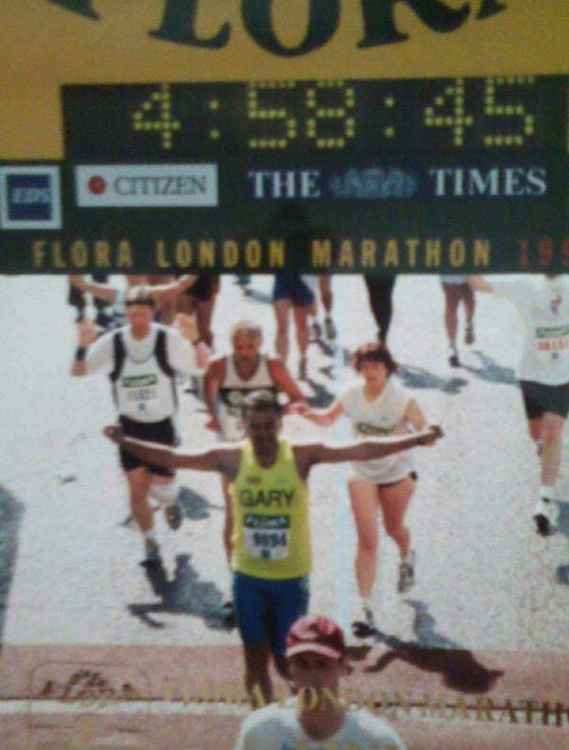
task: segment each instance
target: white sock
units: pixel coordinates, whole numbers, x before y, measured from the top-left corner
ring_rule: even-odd
[[[149,492],[150,496],[159,501],[161,506],[164,507],[175,505],[177,501],[180,487],[177,481],[174,481],[164,484],[153,483],[150,488]]]
[[[152,541],[156,543],[157,542],[155,530],[153,529],[150,530],[143,533],[145,540],[147,540]]]
[[[553,496],[554,492],[554,487],[552,486],[540,485],[540,498],[546,502],[550,502]]]

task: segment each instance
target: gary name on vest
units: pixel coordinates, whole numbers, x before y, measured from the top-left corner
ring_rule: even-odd
[[[173,447],[177,441],[175,420],[178,404],[175,373],[192,374],[207,365],[208,347],[199,340],[191,344],[174,329],[154,322],[155,302],[144,286],[130,288],[125,305],[128,324],[97,339],[98,332],[91,322],[85,321],[79,325],[79,343],[71,369],[72,376],[83,376],[98,373],[109,375],[116,407],[124,434],[143,440]],[[182,521],[182,513],[177,501],[178,487],[175,481],[175,472],[143,461],[119,448],[120,464],[127,477],[131,512],[144,537],[145,543],[145,557],[142,564],[155,564],[160,562],[160,553],[154,530],[153,510],[148,502],[151,495],[164,506],[166,520],[171,529],[177,529]]]

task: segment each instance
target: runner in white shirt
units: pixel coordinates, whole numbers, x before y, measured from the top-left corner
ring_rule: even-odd
[[[255,711],[244,721],[234,750],[332,750],[405,750],[405,746],[396,732],[383,721],[364,709],[348,710],[340,698],[340,680],[352,670],[347,661],[345,640],[341,629],[336,623],[326,617],[306,616],[295,622],[288,633],[286,654],[291,680],[299,694],[285,705],[273,704]]]
[[[355,573],[362,606],[353,624],[354,634],[365,638],[376,626],[371,600],[376,578],[379,533],[378,509],[381,509],[386,532],[397,544],[400,554],[398,591],[404,594],[414,583],[414,570],[415,554],[411,547],[411,534],[405,523],[405,515],[416,485],[416,477],[409,452],[365,463],[352,463],[352,472],[348,485],[358,538],[358,546],[355,562]],[[358,348],[355,355],[355,368],[364,380],[349,387],[329,409],[324,411],[313,411],[300,404],[295,408],[295,412],[320,425],[332,425],[344,412],[350,418],[355,436],[362,438],[397,434],[424,429],[426,420],[416,402],[399,382],[392,377],[397,367],[388,349],[383,344],[375,342]]]
[[[533,516],[538,534],[545,536],[550,533],[552,521],[552,500],[560,470],[563,431],[569,408],[569,279],[564,275],[539,275],[489,281],[482,277],[471,277],[469,282],[473,289],[484,292],[493,292],[512,301],[519,310],[526,328],[524,347],[518,374],[531,439],[535,442],[541,459],[541,478],[540,496],[535,506]]]
[[[194,347],[175,330],[152,322],[155,309],[155,299],[146,295],[144,287],[133,287],[128,292],[126,302],[128,325],[103,336],[96,341],[97,330],[92,323],[85,321],[79,325],[79,344],[71,370],[72,376],[83,376],[98,373],[109,375],[113,386],[113,394],[123,431],[131,437],[171,446],[176,443],[177,437],[174,419],[177,410],[176,373],[190,374],[196,371],[198,357],[207,362],[207,347],[202,343]],[[157,564],[160,560],[159,548],[155,537],[153,513],[148,501],[149,494],[164,504],[166,521],[171,528],[178,529],[182,520],[181,509],[177,502],[178,490],[174,472],[155,466],[146,464],[120,449],[120,461],[128,482],[131,512],[145,539],[145,564]]]

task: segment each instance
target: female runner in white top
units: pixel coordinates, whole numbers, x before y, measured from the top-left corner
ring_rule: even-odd
[[[401,594],[414,584],[414,553],[411,547],[410,531],[405,524],[405,515],[416,484],[410,452],[402,453],[366,463],[353,463],[348,486],[357,533],[358,544],[355,562],[355,572],[358,588],[362,601],[362,609],[353,624],[355,634],[365,637],[375,626],[370,600],[376,577],[379,534],[378,508],[381,512],[386,532],[397,544],[401,557],[398,589]],[[360,437],[393,435],[423,429],[427,422],[416,402],[392,375],[397,366],[388,350],[383,344],[375,342],[361,347],[355,353],[355,369],[365,380],[348,387],[327,411],[313,411],[301,404],[295,406],[295,412],[319,425],[330,426],[344,413],[349,417],[355,434]]]

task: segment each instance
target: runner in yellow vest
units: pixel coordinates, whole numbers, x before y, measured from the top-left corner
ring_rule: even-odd
[[[244,645],[247,689],[252,698],[259,689],[264,702],[274,699],[268,668],[271,652],[278,672],[286,678],[285,642],[287,632],[294,621],[307,612],[309,599],[308,578],[312,565],[308,506],[309,496],[306,484],[311,467],[319,464],[370,460],[420,445],[430,445],[443,435],[436,425],[409,436],[370,439],[341,447],[334,447],[316,443],[293,445],[279,438],[281,423],[280,406],[274,399],[258,394],[251,397],[246,406],[247,441],[239,446],[213,448],[202,453],[188,454],[152,446],[123,436],[119,427],[107,427],[104,432],[111,440],[141,459],[166,468],[218,471],[231,481],[234,507],[234,532],[232,548],[233,592],[237,622]]]

